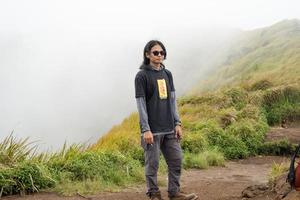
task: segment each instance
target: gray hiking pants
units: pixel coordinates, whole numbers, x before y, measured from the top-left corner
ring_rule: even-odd
[[[179,181],[180,181],[181,170],[182,156],[182,152],[179,141],[177,139],[174,134],[168,134],[166,135],[158,135],[154,136],[154,141],[153,145],[146,144],[141,136],[141,144],[144,150],[145,164],[145,172],[147,187],[147,195],[159,191],[157,183],[157,173],[159,165],[160,149],[165,159],[168,166],[168,192],[170,196],[175,195],[180,189],[180,185]]]

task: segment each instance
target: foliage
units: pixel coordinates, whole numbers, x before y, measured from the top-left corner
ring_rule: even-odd
[[[291,144],[287,139],[283,139],[283,140],[267,142],[263,143],[263,145],[258,149],[258,153],[260,154],[269,155],[284,155],[288,156],[292,155],[295,150],[296,146],[295,144]]]
[[[204,135],[201,134],[201,132],[190,132],[192,133],[187,133],[183,139],[181,143],[182,149],[186,152],[194,153],[198,153],[203,151],[207,148],[208,144]]]
[[[289,163],[279,163],[279,164],[274,162],[272,166],[271,170],[268,176],[269,183],[273,184],[275,180],[280,176],[287,172],[289,168]]]
[[[207,150],[203,152],[199,153],[185,153],[183,163],[184,168],[192,168],[205,169],[209,167],[210,166],[224,166],[224,157],[222,153],[215,149],[210,149],[212,150]]]

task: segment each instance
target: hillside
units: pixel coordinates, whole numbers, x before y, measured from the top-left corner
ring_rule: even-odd
[[[250,84],[264,79],[269,81],[276,85],[280,85],[291,84],[300,82],[300,20],[296,19],[292,20],[285,20],[268,27],[255,30],[242,32],[235,38],[231,42],[227,57],[223,63],[208,75],[206,80],[202,80],[191,90],[190,94],[198,94],[201,92],[218,88],[225,85],[230,86],[241,84]]]

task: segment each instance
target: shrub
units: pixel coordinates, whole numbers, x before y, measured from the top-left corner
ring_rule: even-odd
[[[184,156],[183,165],[185,169],[189,168],[193,168],[204,169],[208,168],[208,166],[224,166],[225,159],[224,158],[223,154],[218,151],[216,150],[218,149],[213,149],[211,150],[207,150],[201,153],[185,153]]]
[[[131,139],[124,138],[124,139],[117,141],[116,144],[118,148],[119,151],[123,154],[127,156],[129,156],[135,160],[138,160],[143,166],[144,164],[144,159],[143,148],[139,145],[135,144],[137,143]]]
[[[247,146],[245,145],[241,139],[230,134],[226,134],[226,133],[223,129],[219,128],[211,128],[213,129],[208,129],[206,130],[206,134],[208,141],[211,146],[217,146],[220,151],[224,153],[224,156],[228,159],[246,158],[249,154]]]
[[[181,146],[184,151],[192,153],[198,153],[204,151],[208,144],[205,137],[201,132],[190,132],[186,134],[185,135],[181,143]]]
[[[259,154],[270,155],[285,155],[289,156],[293,154],[295,150],[296,146],[295,144],[291,144],[287,139],[283,139],[283,140],[268,142],[263,143],[261,147],[258,150]]]
[[[263,127],[259,126],[260,125],[254,126],[259,123],[251,119],[244,119],[240,121],[233,124],[226,129],[227,133],[232,135],[241,139],[247,147],[249,153],[253,155],[258,153],[258,149],[262,144],[264,140],[265,132],[265,130],[260,130],[261,128],[263,129]]]
[[[272,165],[271,171],[268,175],[268,179],[270,184],[274,183],[275,180],[280,176],[287,172],[289,168],[289,163],[280,163],[278,164],[274,162]]]
[[[236,88],[232,88],[225,92],[226,95],[231,98],[231,106],[234,106],[237,110],[241,110],[247,103],[247,93],[242,89]]]
[[[252,85],[251,85],[250,89],[251,91],[258,90],[264,90],[269,88],[273,86],[272,82],[268,81],[270,80],[262,79],[264,80],[260,80],[256,82]]]
[[[49,169],[45,166],[41,164],[35,163],[31,163],[26,161],[20,163],[14,168],[8,168],[0,170],[0,182],[3,189],[3,195],[20,193],[22,194],[41,191],[39,190],[52,187],[57,183],[51,176]]]
[[[192,168],[203,169],[207,169],[209,165],[207,161],[205,156],[202,154],[194,154],[186,153],[184,156],[183,164],[184,168]]]
[[[282,122],[282,120],[290,120],[299,119],[300,117],[300,89],[296,87],[287,86],[285,87],[271,89],[266,91],[263,97],[263,104],[262,106],[266,115],[269,124],[272,125],[278,124]]]
[[[208,150],[204,152],[203,151],[203,155],[206,157],[207,163],[208,161],[209,166],[224,166],[225,160],[224,155],[216,149],[210,149],[212,150]]]
[[[29,158],[33,156],[36,149],[36,145],[33,145],[34,142],[28,142],[29,138],[22,139],[18,139],[14,136],[13,135],[13,131],[8,137],[4,138],[4,139],[0,144],[0,164],[6,165],[8,166],[12,166]]]
[[[81,180],[88,179],[99,178],[104,181],[113,183],[117,185],[121,185],[126,182],[126,180],[133,178],[141,181],[141,167],[138,161],[134,160],[130,157],[126,157],[118,152],[107,151],[105,152],[85,152],[71,160],[66,164],[65,169],[73,174],[73,180]]]

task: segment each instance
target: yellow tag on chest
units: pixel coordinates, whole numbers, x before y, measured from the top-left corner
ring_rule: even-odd
[[[157,80],[159,95],[160,99],[167,99],[168,96],[167,91],[166,83],[165,79],[159,79]]]

